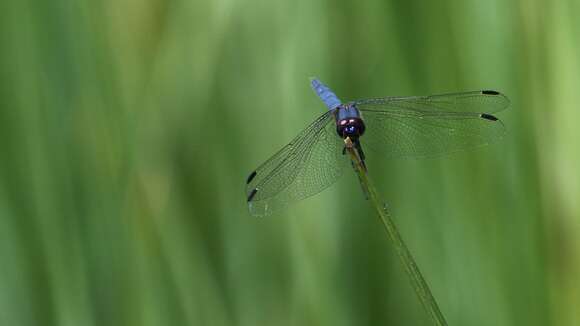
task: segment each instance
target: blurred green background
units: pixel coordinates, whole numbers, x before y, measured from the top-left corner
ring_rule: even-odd
[[[248,216],[243,185],[248,174],[326,109],[310,89],[308,77],[318,76],[344,99],[397,95],[420,95],[476,89],[499,89],[511,98],[511,107],[498,115],[509,129],[504,140],[482,149],[425,160],[386,160],[371,157],[370,172],[451,325],[580,325],[580,145],[580,59],[580,4],[577,0],[543,1],[299,1],[69,0],[0,2],[0,325],[430,325],[379,222],[360,193],[356,178],[351,172],[326,191],[276,216],[261,219]]]

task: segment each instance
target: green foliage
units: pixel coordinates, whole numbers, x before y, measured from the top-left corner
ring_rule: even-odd
[[[1,1],[0,41],[0,324],[9,325],[421,325],[429,324],[380,225],[361,194],[355,174],[346,175],[337,185],[275,217],[258,219],[248,216],[243,189],[246,175],[326,109],[309,88],[308,77],[318,76],[344,100],[389,95],[419,95],[476,89],[497,89],[510,96],[512,107],[499,115],[509,130],[502,142],[482,149],[433,159],[387,161],[368,153],[369,170],[450,325],[580,325],[579,303],[580,197],[580,150],[578,139],[580,67],[579,8],[576,1],[440,1],[432,2],[386,1],[132,1]]]

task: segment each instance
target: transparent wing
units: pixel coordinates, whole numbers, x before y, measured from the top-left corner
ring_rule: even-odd
[[[395,107],[404,110],[420,111],[443,112],[456,112],[493,113],[498,112],[508,107],[510,103],[509,99],[501,93],[493,90],[483,90],[479,91],[473,91],[426,96],[392,97],[368,99],[360,100],[352,102],[360,108],[364,106],[366,110],[382,110],[386,107]]]
[[[505,135],[505,129],[501,121],[489,113],[504,110],[509,104],[509,100],[501,93],[494,91],[474,91],[470,92],[418,97],[405,97],[363,100],[353,102],[361,112],[366,126],[366,133],[360,138],[363,145],[374,151],[384,154],[388,157],[426,157],[473,148],[491,143]]]
[[[323,190],[335,182],[342,174],[344,166],[348,161],[348,156],[341,154],[345,142],[336,134],[333,111],[327,111],[303,131],[293,140],[276,154],[264,163],[248,177],[246,192],[250,213],[257,216],[263,216],[284,207],[289,204],[313,195]]]

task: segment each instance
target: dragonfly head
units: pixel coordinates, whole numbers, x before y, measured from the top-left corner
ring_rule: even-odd
[[[340,137],[344,138],[348,137],[354,140],[364,134],[365,128],[364,122],[359,118],[354,117],[340,120],[337,124],[337,132]]]

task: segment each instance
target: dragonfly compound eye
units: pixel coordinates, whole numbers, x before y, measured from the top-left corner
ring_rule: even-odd
[[[349,118],[351,119],[346,119],[339,122],[337,129],[338,134],[342,137],[346,137],[357,138],[363,134],[365,130],[365,126],[363,122],[360,118]]]

